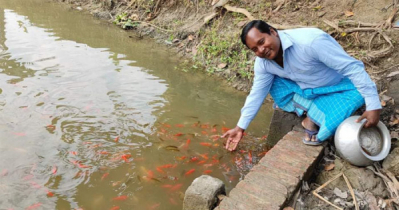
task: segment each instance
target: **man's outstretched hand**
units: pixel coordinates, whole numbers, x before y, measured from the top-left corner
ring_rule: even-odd
[[[362,115],[362,116],[355,121],[359,123],[361,120],[366,119],[367,120],[364,127],[369,128],[367,127],[372,127],[377,125],[379,121],[380,115],[381,110],[379,110],[381,109],[375,110],[365,111]]]
[[[221,136],[223,137],[221,138],[225,138],[227,137],[226,147],[225,148],[230,151],[232,151],[236,149],[238,144],[242,138],[243,137],[244,129],[241,128],[237,126],[234,128],[229,130]]]

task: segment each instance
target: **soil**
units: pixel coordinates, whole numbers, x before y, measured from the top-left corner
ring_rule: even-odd
[[[160,43],[167,45],[185,60],[180,68],[184,71],[202,69],[212,76],[223,78],[238,90],[249,91],[252,86],[254,53],[250,52],[240,43],[239,36],[242,28],[249,20],[243,13],[227,11],[226,6],[214,8],[213,3],[220,4],[225,1],[231,6],[247,10],[256,19],[262,19],[278,29],[301,27],[317,27],[331,34],[349,54],[365,63],[366,70],[377,86],[382,102],[383,109],[381,115],[381,119],[391,132],[392,137],[397,141],[399,129],[399,50],[397,50],[399,41],[399,28],[392,28],[391,22],[398,22],[399,14],[396,9],[399,5],[397,0],[281,0],[274,1],[264,0],[153,0],[52,0],[66,3],[75,9],[90,13],[96,17],[112,22],[121,27],[132,32],[130,37],[138,40],[145,36],[152,37]],[[357,193],[365,200],[369,199],[368,203],[380,202],[370,195],[371,189]],[[348,208],[353,208],[348,200],[340,198],[336,203],[343,203]],[[320,164],[322,168],[335,159]],[[357,169],[353,169],[353,174],[362,174]],[[391,14],[395,14],[396,10],[396,16],[389,20]],[[387,194],[377,195],[385,199]],[[319,208],[324,210],[326,205]]]

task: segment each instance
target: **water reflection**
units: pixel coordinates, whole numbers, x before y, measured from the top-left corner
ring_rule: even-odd
[[[262,152],[262,142],[251,137],[238,153],[230,154],[223,149],[223,142],[216,137],[227,127],[235,126],[239,109],[244,101],[244,95],[228,91],[216,81],[202,75],[182,73],[173,69],[177,63],[165,50],[157,48],[153,42],[129,40],[124,33],[114,27],[97,23],[88,16],[72,13],[56,5],[36,0],[1,2],[5,9],[0,11],[0,49],[0,189],[0,206],[6,208],[23,208],[40,206],[46,209],[69,209],[74,208],[97,209],[108,209],[112,207],[147,209],[174,209],[181,204],[182,194],[194,178],[204,173],[224,179],[230,189],[259,158],[258,153]],[[267,123],[264,118],[254,122],[252,136],[260,136],[264,134]],[[249,159],[250,151],[253,158]]]

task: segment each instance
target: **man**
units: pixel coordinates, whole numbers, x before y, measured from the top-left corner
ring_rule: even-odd
[[[302,125],[306,131],[302,142],[309,145],[318,145],[333,135],[339,124],[366,102],[366,110],[356,122],[366,119],[365,127],[371,127],[378,124],[381,107],[376,87],[365,70],[362,62],[349,56],[331,36],[321,30],[314,28],[306,28],[278,31],[263,21],[259,20],[253,20],[242,29],[241,39],[243,43],[256,54],[254,69],[254,80],[252,88],[241,111],[241,116],[236,127],[226,132],[222,137],[227,139],[226,149],[231,151],[235,150],[246,129],[259,110],[269,91],[276,105],[281,109],[291,112],[295,112],[300,116],[306,112],[307,117],[303,120]]]

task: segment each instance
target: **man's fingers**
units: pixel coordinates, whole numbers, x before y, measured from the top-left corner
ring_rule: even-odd
[[[229,137],[227,140],[226,145],[226,147],[224,148],[229,149],[230,144],[232,140],[233,139]]]
[[[221,138],[225,138],[228,134],[227,132],[225,133],[221,136]]]
[[[358,123],[362,120],[366,118],[364,115],[363,113],[363,115],[359,117],[356,121]]]

